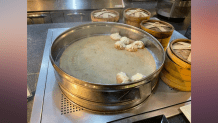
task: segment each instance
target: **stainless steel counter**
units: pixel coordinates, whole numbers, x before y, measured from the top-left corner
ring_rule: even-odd
[[[123,0],[27,0],[27,12],[32,12],[41,11],[45,12],[46,11],[51,11],[68,10],[87,10],[100,9],[105,8],[109,9],[118,8],[125,8]]]
[[[122,113],[116,114],[97,114],[89,112],[84,111],[82,107],[79,107],[70,101],[63,95],[58,86],[56,80],[54,76],[54,69],[51,64],[49,60],[49,53],[51,45],[54,40],[58,36],[64,31],[69,28],[56,28],[54,29],[49,29],[47,35],[47,39],[45,43],[45,47],[39,76],[37,88],[35,96],[32,114],[31,123],[68,123],[77,122],[84,123],[82,122],[89,123],[104,123],[109,122],[124,123],[128,123],[151,117],[158,115],[164,114],[166,117],[170,117],[180,113],[179,107],[190,104],[191,102],[191,92],[185,92],[177,91],[172,89],[160,80],[158,85],[154,92],[147,100],[140,105],[134,109]],[[171,41],[177,38],[186,38],[180,34],[176,31],[174,31],[172,36]]]
[[[28,74],[27,79],[28,79],[27,83],[30,88],[30,90],[33,95],[33,97],[35,96],[34,94],[36,89],[39,73],[42,61],[42,58],[46,40],[48,29],[55,28],[69,28],[80,25],[81,24],[85,24],[88,22],[75,22],[73,23],[58,23],[44,24],[28,25],[27,28],[27,46],[28,44],[27,53],[27,70]],[[185,30],[187,25],[186,23],[182,24],[180,23],[176,24],[172,23],[177,31],[174,31],[174,33],[172,37],[171,36],[171,40],[178,38],[183,38],[181,34],[179,33],[183,32],[183,27]],[[31,115],[33,103],[33,98],[30,98],[27,104],[27,122],[29,123]],[[186,120],[185,116],[181,115],[179,115],[176,117],[170,118],[171,121],[177,121],[182,123],[189,123],[184,121]],[[138,4],[141,2],[137,3]]]

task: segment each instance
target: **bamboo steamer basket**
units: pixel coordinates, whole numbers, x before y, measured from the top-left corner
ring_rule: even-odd
[[[149,11],[139,8],[127,8],[129,9],[125,9],[123,15],[124,19],[124,23],[130,25],[140,28],[140,23],[144,20],[149,20],[151,16],[151,13]],[[139,9],[143,11],[147,14],[149,15],[145,17],[136,17],[128,15],[125,13],[129,10],[134,10],[135,9]]]
[[[91,18],[92,22],[118,22],[119,20],[119,12],[118,12],[114,10],[109,10],[103,9],[101,10],[96,10],[91,13]],[[99,17],[95,17],[94,14],[98,12],[107,12],[112,13],[116,15],[115,17],[105,18]]]
[[[191,43],[191,40],[187,39],[177,39],[173,41],[169,44],[169,46],[166,51],[164,67],[162,71],[161,72],[160,77],[165,83],[171,87],[181,91],[191,91],[191,62],[186,59],[179,54],[178,53],[174,48],[173,50],[173,45],[178,42],[182,42]],[[183,50],[182,48],[181,50]]]
[[[191,81],[190,83],[182,81],[178,80],[180,79],[175,78],[168,73],[170,72],[168,72],[163,68],[160,74],[161,79],[169,86],[172,88],[176,89],[180,91],[191,91]]]
[[[173,33],[174,29],[174,27],[170,24],[166,22],[158,20],[143,20],[140,25],[143,30],[149,33],[155,37],[162,45],[165,51],[166,51],[168,45],[171,37]],[[172,29],[162,32],[163,31],[158,31],[144,27],[146,26],[143,25],[149,22],[152,23],[159,22],[159,23],[170,27]]]

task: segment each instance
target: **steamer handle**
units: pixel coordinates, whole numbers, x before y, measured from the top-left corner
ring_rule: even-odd
[[[30,14],[32,15],[27,15],[27,18],[43,18],[48,16],[44,14]]]
[[[127,95],[131,96],[132,94],[129,95],[130,92],[131,94],[131,90],[132,91],[138,92],[137,91],[139,92],[136,96],[135,94],[135,98],[131,100],[140,99],[141,98],[139,88],[140,87],[135,87],[137,88],[134,88],[130,90],[125,93],[120,97],[119,96],[118,100],[122,100],[124,97],[129,96]],[[129,98],[127,97],[127,99],[130,99],[130,96]],[[134,93],[135,92],[133,92],[133,93]],[[125,99],[124,98],[124,100],[125,100]]]
[[[70,13],[66,15],[71,16],[81,15],[84,16],[86,15],[83,13]]]
[[[121,99],[129,93],[130,93],[131,90],[129,90],[129,91],[124,94],[124,95],[117,99],[120,100]]]

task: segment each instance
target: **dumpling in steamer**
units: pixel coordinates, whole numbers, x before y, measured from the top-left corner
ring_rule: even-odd
[[[145,77],[145,76],[139,73],[136,74],[131,77],[131,81],[134,82],[139,80]]]
[[[116,49],[120,50],[124,50],[126,46],[122,41],[117,41],[114,45]]]
[[[116,40],[114,41],[119,41],[121,39],[121,35],[120,37],[119,33],[115,33],[110,35],[111,39]]]
[[[145,47],[143,42],[141,41],[136,41],[132,43],[134,44],[132,45],[136,45],[138,49],[143,49]]]
[[[133,40],[130,39],[126,37],[123,37],[119,40],[123,42],[124,42],[125,46],[126,45],[133,43]]]
[[[127,73],[121,72],[116,75],[116,79],[118,84],[125,83],[131,82],[130,81],[130,80],[128,76],[125,74]]]
[[[125,49],[126,50],[130,52],[136,52],[138,48],[137,45],[130,44],[126,46]]]

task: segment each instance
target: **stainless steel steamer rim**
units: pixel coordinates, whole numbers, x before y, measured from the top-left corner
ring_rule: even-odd
[[[67,30],[61,34],[56,38],[52,44],[50,51],[50,59],[52,63],[53,66],[57,67],[57,68],[60,72],[64,72],[66,75],[70,76],[70,75],[66,73],[60,68],[59,68],[57,64],[55,64],[55,61],[52,56],[52,49],[54,46],[54,42],[55,44],[56,40],[62,36],[63,36],[67,33],[68,33],[73,30],[73,31],[79,29],[83,28],[87,26],[90,27],[90,26],[94,26],[101,25],[101,24],[106,26],[109,25],[120,25],[125,27],[129,27],[135,29],[135,30],[139,30],[147,35],[155,41],[156,41],[157,44],[162,48],[163,52],[163,61],[160,66],[161,66],[148,76],[146,78],[139,80],[135,82],[126,83],[120,84],[109,84],[111,85],[104,84],[100,84],[92,83],[87,81],[83,81],[86,82],[94,86],[102,85],[111,87],[115,87],[123,85],[128,85],[135,84],[139,82],[141,82],[147,80],[153,76],[151,75],[153,75],[157,72],[161,71],[162,68],[161,67],[163,66],[165,59],[165,53],[162,46],[158,40],[150,34],[145,31],[133,26],[121,23],[109,22],[92,22],[92,23],[80,25],[81,26],[74,27]],[[98,89],[97,87],[96,89]]]
[[[153,90],[157,83],[159,74],[163,66],[165,58],[165,53],[162,46],[157,39],[152,36],[146,32],[138,28],[124,24],[111,22],[103,23],[95,22],[97,23],[91,23],[78,26],[70,29],[64,32],[58,36],[52,44],[50,52],[50,59],[52,64],[55,69],[55,75],[59,85],[61,89],[67,96],[69,99],[82,107],[92,110],[103,112],[107,112],[120,111],[131,108],[143,102],[150,95],[152,90]],[[57,58],[59,53],[61,49],[70,44],[73,37],[76,40],[86,37],[98,34],[109,34],[118,32],[126,36],[136,40],[138,39],[145,38],[145,39],[149,38],[150,40],[147,45],[148,45],[152,53],[153,57],[157,57],[158,61],[155,60],[156,64],[156,70],[151,74],[145,78],[136,82],[121,84],[105,85],[107,84],[98,84],[81,80],[67,74],[55,63],[55,59]],[[70,94],[67,95],[66,92]],[[81,34],[80,32],[84,32]],[[64,89],[61,88],[64,87]]]

